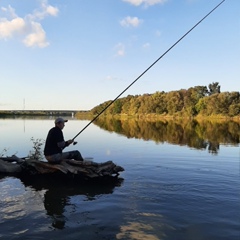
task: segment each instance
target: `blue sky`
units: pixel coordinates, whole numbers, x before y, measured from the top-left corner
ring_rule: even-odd
[[[173,44],[206,14],[220,2],[220,0],[79,0],[72,1],[66,0],[0,0],[0,81],[1,85],[0,100],[0,110],[24,109],[43,110],[59,109],[80,110],[88,110],[105,101],[114,99],[120,93]],[[205,86],[213,82],[219,82],[221,86],[221,91],[240,91],[240,0],[226,0],[223,4],[185,38],[127,91],[123,96],[156,92],[178,90],[200,85]]]

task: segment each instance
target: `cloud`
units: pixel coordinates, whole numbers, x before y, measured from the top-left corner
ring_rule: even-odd
[[[117,79],[118,78],[110,75],[109,74],[106,78],[107,81],[112,81]]]
[[[143,43],[143,48],[146,49],[150,48],[150,43],[145,43],[144,45]]]
[[[125,45],[121,43],[118,43],[115,47],[117,54],[116,52],[116,56],[120,56],[121,57],[125,55]]]
[[[41,25],[40,21],[44,19],[48,16],[56,17],[59,11],[57,7],[50,6],[46,0],[42,0],[40,8],[33,11],[34,12],[23,17],[19,17],[15,12],[15,10],[10,5],[6,8],[2,6],[1,11],[3,12],[8,16],[4,18],[0,18],[0,39],[8,40],[8,39],[20,37],[25,46],[30,47],[38,47],[43,48],[48,46],[50,44],[47,40],[46,33]]]
[[[31,29],[32,27],[31,33],[27,35],[23,41],[26,46],[28,47],[32,47],[36,46],[42,48],[47,47],[49,44],[46,39],[46,34],[42,27],[40,23],[34,22],[31,23]]]
[[[136,6],[140,6],[142,4],[145,6],[151,6],[157,4],[162,4],[168,1],[169,0],[124,0],[122,1],[127,2],[129,3]]]
[[[59,11],[58,8],[54,7],[50,5],[49,6],[46,0],[43,0],[41,4],[41,9],[39,10],[34,10],[33,14],[31,14],[28,16],[34,18],[32,19],[37,19],[41,20],[48,16],[52,16],[56,17],[57,16]]]
[[[0,20],[0,38],[7,39],[12,37],[17,34],[20,34],[24,32],[24,29],[26,25],[24,19],[17,17],[11,20],[10,21],[5,18],[1,19]]]
[[[132,26],[133,27],[137,27],[139,26],[142,21],[143,23],[143,21],[136,17],[132,17],[128,16],[129,17],[125,17],[124,19],[120,21],[120,25],[124,27],[128,27]]]
[[[9,5],[8,8],[6,8],[2,7],[1,9],[2,11],[7,13],[13,18],[17,17],[17,16],[14,9]]]

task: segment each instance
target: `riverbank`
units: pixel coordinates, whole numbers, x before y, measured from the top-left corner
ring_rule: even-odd
[[[230,117],[232,116],[218,115],[214,115],[206,116],[204,115],[190,116],[179,114],[170,115],[166,114],[137,114],[133,115],[127,114],[103,114],[98,117],[103,118],[126,119],[143,119],[151,121],[162,120],[171,120],[182,119],[204,121],[202,120],[221,121],[229,121],[229,120],[233,121],[240,122],[240,115],[238,116]],[[78,119],[81,119],[90,120],[97,116],[97,115],[92,114],[91,111],[84,110],[80,111],[74,110],[46,110],[42,111],[32,110],[0,110],[0,116],[1,118],[10,117],[35,117],[33,116],[39,117],[44,116],[42,117],[50,116],[48,117],[54,116],[52,117],[61,116],[68,116],[74,117]]]
[[[209,116],[199,115],[195,116],[177,115],[157,114],[138,114],[134,115],[122,114],[116,114],[112,115],[108,114],[106,115],[104,114],[99,116],[99,118],[106,118],[123,119],[121,120],[128,119],[137,119],[153,121],[162,120],[194,120],[201,121],[205,120],[212,121],[233,121],[240,122],[240,115],[238,116],[233,117],[221,115],[213,115]],[[80,113],[76,113],[76,117],[80,119],[85,116],[89,119],[93,119],[93,118],[98,115],[94,115],[89,112],[84,114]]]

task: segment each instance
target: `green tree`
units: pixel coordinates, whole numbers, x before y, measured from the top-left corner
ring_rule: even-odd
[[[163,114],[167,113],[167,109],[166,94],[163,90],[162,92],[157,92],[152,95],[153,107],[155,110],[153,111],[157,114]]]
[[[198,112],[196,105],[200,99],[208,95],[208,91],[206,86],[196,86],[192,88],[190,88],[188,89],[185,95],[184,100],[184,105],[185,111],[186,111],[188,115],[193,116],[197,114]]]
[[[128,114],[131,115],[136,115],[138,112],[138,110],[141,105],[140,96],[138,96],[136,95],[135,97],[130,100],[130,105]]]
[[[195,106],[195,108],[197,112],[197,114],[205,115],[206,113],[207,106],[206,101],[206,97],[200,99],[199,100]]]
[[[120,114],[122,109],[122,104],[121,100],[117,99],[119,100],[116,100],[113,104],[113,108],[112,113],[115,114]]]
[[[167,105],[167,110],[170,115],[174,115],[176,113],[181,111],[184,105],[183,96],[183,92],[182,90],[180,91],[172,91],[168,93],[166,97]]]
[[[151,94],[145,94],[140,97],[139,96],[140,105],[138,111],[139,114],[145,114],[152,113],[156,110],[154,108]]]
[[[233,103],[235,104],[231,104],[229,107],[229,116],[232,117],[240,115],[240,103],[237,104]]]
[[[209,84],[208,88],[209,86],[209,95],[215,94],[216,93],[220,93],[220,87],[219,82],[214,82],[211,84]]]
[[[127,114],[129,113],[130,105],[130,100],[134,98],[134,96],[132,95],[128,95],[128,96],[122,99],[122,109],[121,113],[123,114]]]

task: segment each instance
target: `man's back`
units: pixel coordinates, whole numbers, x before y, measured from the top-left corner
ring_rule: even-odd
[[[56,126],[49,130],[46,140],[44,150],[44,155],[46,156],[55,154],[60,153],[62,153],[62,149],[58,147],[58,143],[64,141],[62,130],[58,127],[57,128]]]

